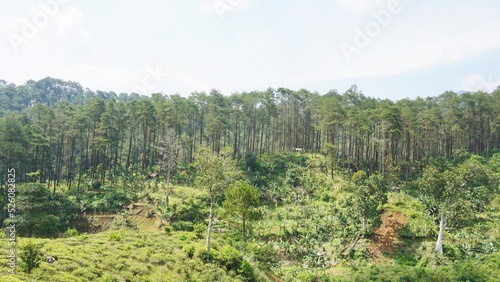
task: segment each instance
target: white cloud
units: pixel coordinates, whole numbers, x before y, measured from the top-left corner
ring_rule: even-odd
[[[462,89],[468,91],[476,91],[480,90],[483,91],[490,92],[496,89],[500,84],[500,76],[495,77],[491,75],[485,76],[479,73],[472,73],[464,77],[462,81]]]
[[[78,8],[72,7],[68,7],[62,9],[61,13],[54,19],[54,23],[55,35],[59,40],[65,40],[72,39],[76,35],[81,38],[85,39],[89,39],[91,37],[90,33],[83,28],[84,24],[84,15]]]
[[[74,50],[67,45],[73,46],[78,44],[81,51],[83,45],[89,52],[95,52],[95,48],[90,45],[91,33],[85,28],[84,15],[77,7],[65,6],[55,1],[46,1],[42,3],[28,7],[26,14],[6,22],[0,23],[0,36],[6,38],[6,46],[2,47],[9,50],[16,55],[21,56],[26,53],[32,53],[50,50],[54,50],[56,56],[59,54],[61,49],[69,49]]]
[[[451,64],[465,59],[470,55],[469,52],[470,47],[468,46],[462,46],[458,47],[452,47],[443,49],[443,51],[439,59],[443,64]]]

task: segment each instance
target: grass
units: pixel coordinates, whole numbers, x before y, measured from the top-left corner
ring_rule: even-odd
[[[216,264],[204,263],[200,257],[203,252],[205,243],[203,239],[198,239],[193,232],[173,232],[169,235],[162,233],[132,230],[122,230],[118,231],[110,231],[89,235],[85,234],[69,238],[53,239],[32,239],[34,243],[42,245],[41,249],[44,254],[58,257],[53,264],[43,261],[38,269],[36,269],[30,274],[23,273],[21,268],[17,267],[15,274],[6,276],[8,269],[7,262],[8,248],[4,247],[0,252],[0,281],[142,281],[210,281],[211,277],[216,277],[222,281],[242,281],[236,274],[227,271]],[[17,246],[24,245],[28,239],[18,238]],[[182,248],[189,243],[194,251],[189,252]],[[215,250],[221,244],[214,238],[213,244]],[[7,246],[7,239],[1,238],[0,242],[2,246]]]

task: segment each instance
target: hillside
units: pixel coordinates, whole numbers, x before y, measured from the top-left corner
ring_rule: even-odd
[[[79,281],[173,281],[241,281],[244,276],[254,274],[245,272],[243,260],[236,250],[226,246],[225,241],[213,241],[214,249],[219,249],[214,263],[206,264],[202,262],[204,253],[203,239],[198,238],[193,232],[175,232],[171,234],[132,230],[122,230],[120,231],[110,231],[89,235],[80,235],[75,237],[59,239],[31,239],[36,244],[40,245],[44,254],[55,257],[57,261],[50,263],[45,261],[29,276],[18,270],[15,275],[6,275],[7,253],[3,247],[0,261],[1,281],[58,281],[62,282]],[[29,239],[23,239],[18,241],[21,245]],[[1,239],[2,245],[6,245],[5,239]]]
[[[15,223],[16,250],[1,249],[5,255],[16,253],[16,273],[9,278],[45,281],[216,281],[404,281],[494,281],[498,276],[498,268],[490,267],[497,261],[500,248],[500,107],[500,91],[455,94],[451,92],[425,99],[383,100],[367,97],[354,85],[343,94],[333,90],[323,95],[305,90],[295,91],[283,88],[224,95],[215,89],[208,93],[193,93],[189,96],[155,94],[138,98],[132,95],[107,95],[85,91],[77,84],[49,78],[21,86],[0,83],[0,98],[19,102],[21,106],[0,113],[0,158],[0,183],[4,242],[15,233],[8,228]],[[57,257],[54,263],[38,262],[41,254]],[[1,268],[6,274],[8,257],[4,256]],[[12,96],[18,91],[24,93],[20,102]]]

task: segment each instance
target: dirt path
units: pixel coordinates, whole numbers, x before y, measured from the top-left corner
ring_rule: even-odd
[[[386,262],[389,260],[384,254],[394,252],[394,245],[393,243],[397,237],[397,232],[403,228],[407,221],[407,217],[400,213],[392,211],[384,211],[381,216],[381,225],[374,233],[371,237],[372,243],[368,248],[372,261],[377,263]]]

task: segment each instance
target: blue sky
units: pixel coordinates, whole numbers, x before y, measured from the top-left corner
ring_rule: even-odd
[[[343,92],[355,83],[366,96],[394,99],[435,96],[448,90],[493,91],[500,83],[500,1],[486,0],[482,1],[350,0],[151,0],[139,1],[123,0],[93,1],[73,0],[1,1],[0,20],[0,78],[20,85],[29,79],[37,80],[47,76],[80,82],[85,87],[95,90],[148,94],[152,92],[177,93],[185,96],[194,91],[208,91],[213,88],[218,89],[224,94],[281,87],[296,89],[304,88],[321,93],[334,89]]]

